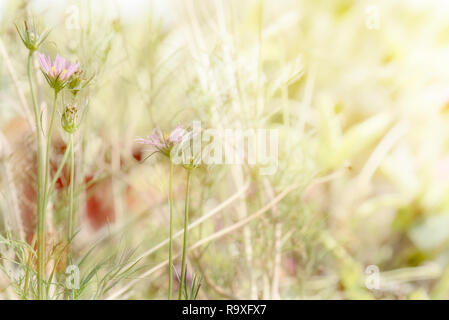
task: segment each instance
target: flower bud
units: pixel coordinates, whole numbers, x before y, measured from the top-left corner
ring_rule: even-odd
[[[64,111],[61,118],[61,124],[64,130],[69,133],[71,134],[75,132],[77,130],[78,126],[77,120],[78,116],[78,110],[76,106],[72,104],[67,104],[65,107]]]
[[[85,78],[83,74],[83,71],[79,70],[72,75],[72,76],[70,81],[67,86],[71,91],[74,96],[76,96],[79,91],[87,86],[94,77],[94,75],[93,75],[89,78]]]
[[[27,48],[32,52],[36,51],[39,47],[45,40],[48,36],[51,30],[44,30],[41,34],[33,21],[31,24],[24,20],[24,27],[20,28],[19,26],[15,25],[17,31],[22,41]]]

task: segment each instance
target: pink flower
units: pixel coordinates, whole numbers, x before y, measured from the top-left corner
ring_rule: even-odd
[[[73,74],[79,69],[80,65],[78,62],[73,64],[69,61],[58,55],[57,55],[52,65],[51,58],[42,53],[38,53],[38,56],[43,73],[51,87],[57,90],[61,90],[67,83],[70,79]]]
[[[184,128],[179,124],[168,136],[163,134],[161,130],[157,128],[153,130],[152,135],[146,138],[140,138],[136,139],[136,142],[141,144],[148,145],[156,149],[156,151],[161,153],[169,157],[170,156],[170,152],[175,145],[181,142],[186,132]]]

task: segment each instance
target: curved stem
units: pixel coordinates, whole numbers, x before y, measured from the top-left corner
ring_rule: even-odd
[[[173,164],[170,158],[169,184],[169,209],[170,213],[169,220],[169,271],[169,285],[168,300],[171,300],[172,296],[173,271],[172,254],[173,248],[172,244],[173,236],[173,194],[172,190],[173,168]]]
[[[74,152],[73,133],[71,133],[70,136],[70,177],[69,198],[69,208],[68,229],[68,238],[69,248],[71,247],[70,242],[72,241],[73,231],[73,209],[74,187],[74,163],[75,161],[74,156]]]
[[[184,228],[183,247],[182,256],[180,285],[179,289],[178,300],[181,300],[182,295],[182,291],[184,284],[185,280],[186,266],[186,254],[188,235],[188,228],[189,200],[189,196],[190,182],[191,170],[188,169],[187,172],[186,193],[185,202],[185,207]]]
[[[45,190],[43,184],[43,174],[44,172],[42,154],[43,149],[42,146],[42,129],[40,119],[40,114],[38,105],[34,90],[34,85],[32,75],[32,65],[33,51],[30,51],[28,56],[27,65],[27,74],[29,83],[30,91],[32,98],[36,129],[37,139],[37,176],[38,180],[37,197],[37,220],[36,229],[38,245],[37,252],[37,257],[38,261],[37,263],[38,285],[38,299],[44,299],[45,261],[44,263],[45,255],[45,211],[43,208],[43,199],[45,196]]]

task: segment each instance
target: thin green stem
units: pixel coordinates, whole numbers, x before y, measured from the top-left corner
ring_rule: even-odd
[[[48,185],[50,162],[50,157],[51,141],[54,124],[55,117],[56,113],[56,106],[58,91],[56,90],[55,89],[54,94],[53,107],[51,117],[50,124],[47,136],[47,141],[45,159],[45,175],[44,190],[47,190]],[[46,210],[46,208],[50,194],[46,193],[44,199],[44,210]]]
[[[70,242],[72,241],[73,231],[73,217],[74,185],[74,163],[75,161],[74,156],[74,152],[73,133],[70,133],[70,141],[69,139],[70,147],[70,176],[69,197],[69,208],[68,229],[68,238],[69,248],[71,247]]]
[[[182,254],[181,273],[180,284],[179,289],[178,300],[181,300],[182,296],[182,292],[185,280],[186,266],[186,253],[188,237],[188,225],[189,221],[188,217],[189,213],[189,196],[190,182],[191,170],[187,169],[186,195],[185,198],[185,209],[184,226],[183,249]]]
[[[73,230],[74,216],[73,212],[74,202],[74,196],[75,174],[74,176],[75,170],[74,144],[73,139],[73,133],[70,133],[69,136],[70,158],[70,174],[69,197],[69,206],[68,225],[67,242],[69,258],[70,263],[72,263],[72,255],[71,244],[73,236]],[[72,294],[72,299],[75,300],[75,292],[72,288],[71,292]]]
[[[47,197],[52,194],[54,187],[56,183],[59,178],[62,171],[69,155],[70,153],[70,148],[68,145],[63,156],[63,158],[60,163],[58,168],[54,176],[53,175],[53,179],[50,184],[47,191]]]
[[[45,165],[43,190],[41,190],[43,197],[42,198],[40,214],[38,216],[38,278],[40,279],[38,287],[38,293],[39,299],[44,299],[45,292],[43,286],[44,286],[45,268],[45,221],[46,211],[48,199],[50,195],[47,193],[48,177],[49,179],[50,158],[49,160],[50,154],[51,140],[56,110],[57,93],[56,89],[54,95],[53,107],[50,125],[47,138],[47,142],[46,149],[44,167]],[[39,129],[39,135],[42,129]]]
[[[32,60],[34,51],[29,51],[27,63],[27,74],[29,83],[30,91],[32,98],[36,129],[37,139],[37,182],[38,186],[37,191],[37,218],[36,231],[38,240],[37,257],[38,261],[37,265],[38,281],[38,299],[44,299],[45,263],[45,211],[43,208],[43,200],[45,196],[45,190],[43,184],[43,174],[44,172],[42,154],[43,149],[42,146],[42,128],[40,120],[40,112],[34,90],[34,86],[32,74]]]
[[[173,168],[173,164],[170,158],[169,182],[169,209],[170,213],[169,220],[169,271],[169,285],[168,300],[171,300],[172,296],[173,271],[172,254],[173,248],[172,244],[173,236],[173,194],[172,190]]]

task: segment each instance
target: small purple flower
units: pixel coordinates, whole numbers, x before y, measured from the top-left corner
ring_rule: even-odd
[[[47,81],[51,87],[58,91],[62,89],[68,82],[71,78],[74,73],[79,69],[80,65],[79,63],[73,63],[56,54],[56,57],[52,65],[51,58],[42,53],[38,53],[38,55],[42,71]]]
[[[170,158],[170,153],[173,147],[182,141],[184,137],[186,132],[184,128],[179,124],[169,135],[164,135],[160,129],[156,128],[153,130],[152,135],[146,138],[140,138],[136,139],[136,142],[141,144],[148,145],[156,149],[156,152],[160,152],[166,156]]]

